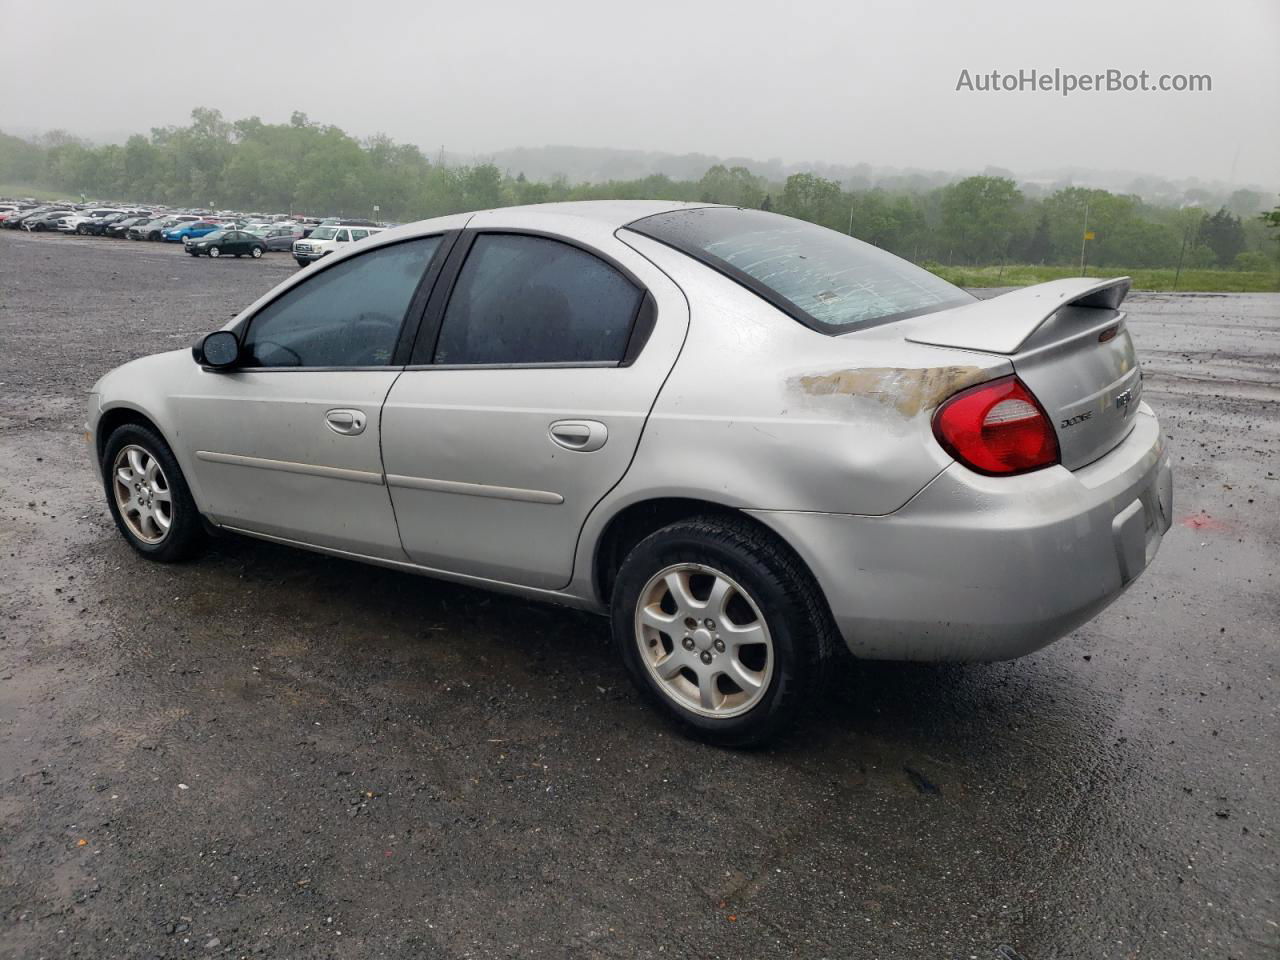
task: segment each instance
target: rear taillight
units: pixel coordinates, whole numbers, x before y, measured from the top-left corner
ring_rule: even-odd
[[[1016,376],[1008,376],[957,393],[940,406],[933,418],[933,432],[939,443],[958,461],[977,472],[990,475],[1012,475],[1039,469],[1059,462],[1059,450],[1052,424],[1035,397]]]

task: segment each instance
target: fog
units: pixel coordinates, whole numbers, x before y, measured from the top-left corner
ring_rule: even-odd
[[[406,0],[179,3],[163,0],[97,4],[0,0],[0,36],[7,38],[0,92],[0,130],[24,134],[60,128],[100,141],[187,120],[192,106],[216,107],[231,119],[253,115],[278,123],[297,110],[361,136],[382,132],[434,152],[477,155],[512,147],[556,144],[944,170],[1002,167],[1023,174],[1070,167],[1110,169],[1244,185],[1280,186],[1280,3],[1270,0],[1227,2],[1078,2],[1040,9],[1022,0],[995,0],[981,4],[796,0],[792,2],[668,2],[440,3]],[[957,92],[960,73],[1042,71],[1210,74],[1212,92]]]

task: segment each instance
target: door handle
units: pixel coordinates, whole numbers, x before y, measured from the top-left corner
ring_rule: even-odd
[[[605,424],[592,420],[559,420],[550,425],[549,434],[553,442],[567,449],[577,452],[591,452],[599,449],[607,442],[608,432]]]
[[[366,427],[367,419],[363,411],[355,409],[340,408],[327,411],[324,418],[326,426],[334,432],[339,434],[348,436],[361,434]]]

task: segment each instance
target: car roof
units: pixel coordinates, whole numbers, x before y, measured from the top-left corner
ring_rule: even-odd
[[[596,201],[572,201],[501,207],[428,219],[381,230],[379,234],[380,245],[441,231],[460,229],[466,226],[488,229],[501,229],[505,227],[520,227],[560,231],[598,237],[611,234],[618,229],[644,217],[680,210],[724,206],[718,204],[651,200],[600,200]]]
[[[675,210],[703,208],[715,204],[656,200],[597,200],[593,201],[568,201],[498,208],[492,212],[513,213],[543,213],[559,217],[563,216],[587,219],[616,229],[642,218]]]

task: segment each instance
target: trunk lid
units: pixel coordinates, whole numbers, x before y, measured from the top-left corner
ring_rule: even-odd
[[[1028,287],[983,301],[902,321],[898,328],[912,342],[1008,356],[1017,375],[1036,396],[1054,423],[1064,467],[1075,470],[1095,461],[1119,444],[1131,431],[1141,395],[1141,374],[1123,312],[1118,309],[1131,286],[1128,277],[1102,281],[1084,278],[1071,278]]]

